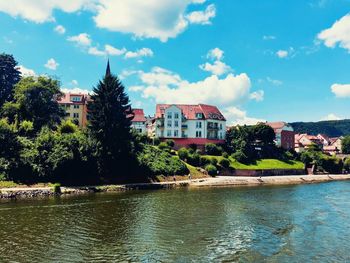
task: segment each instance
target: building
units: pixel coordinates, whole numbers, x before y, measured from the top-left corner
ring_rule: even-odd
[[[63,96],[58,100],[58,104],[59,104],[65,109],[66,113],[66,118],[72,119],[75,122],[81,127],[85,127],[87,124],[87,103],[90,97],[86,94],[78,93],[63,93]]]
[[[285,122],[267,122],[266,124],[271,127],[274,131],[276,136],[275,142],[277,147],[281,147],[287,150],[291,150],[294,149],[295,141],[295,135],[294,130],[292,126]]]
[[[301,152],[307,149],[312,145],[316,145],[317,146],[321,149],[323,149],[324,145],[324,138],[320,138],[322,137],[320,136],[309,135],[305,133],[301,134],[295,134],[295,151],[297,152]]]
[[[226,120],[225,118],[216,106],[202,104],[194,105],[170,104],[157,104],[155,118],[153,125],[150,125],[151,132],[150,133],[161,139],[174,139],[176,147],[187,146],[193,144],[203,146],[207,143],[214,143],[219,144],[224,143],[226,132]]]
[[[137,132],[145,134],[147,133],[147,129],[146,122],[147,121],[145,116],[144,113],[143,109],[132,109],[134,116],[134,117],[132,120],[132,128],[136,130]]]

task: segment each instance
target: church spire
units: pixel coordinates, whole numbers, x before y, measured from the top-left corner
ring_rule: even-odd
[[[106,71],[106,76],[111,75],[110,66],[109,59],[108,59]]]

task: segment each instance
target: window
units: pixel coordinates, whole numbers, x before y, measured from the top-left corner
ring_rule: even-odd
[[[202,113],[196,113],[196,118],[199,119],[203,118],[203,117]]]
[[[175,130],[174,133],[174,137],[178,137],[179,133],[178,130]]]
[[[202,122],[196,122],[196,128],[202,128]]]
[[[178,121],[174,121],[174,125],[175,127],[179,127],[179,125]]]
[[[168,119],[172,119],[172,114],[173,113],[169,112],[168,111],[167,116]]]
[[[169,120],[167,123],[167,127],[171,128],[172,126],[172,121]]]
[[[223,127],[221,123],[220,124],[220,128],[222,131],[222,127]]]
[[[196,138],[201,138],[202,136],[202,132],[200,131],[196,131]]]
[[[73,96],[75,97],[71,97],[71,101],[76,102],[77,102],[81,101],[81,97],[77,96]]]
[[[73,113],[73,118],[79,118],[79,113]]]
[[[74,110],[75,109],[79,109],[79,105],[73,105]]]
[[[179,118],[179,114],[177,113],[175,113],[174,116],[175,119],[178,119]]]
[[[167,137],[171,137],[172,135],[172,134],[171,130],[168,130],[167,133]]]

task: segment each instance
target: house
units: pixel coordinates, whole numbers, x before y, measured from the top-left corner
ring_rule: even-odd
[[[329,144],[323,147],[323,151],[332,155],[342,154],[342,137],[335,137],[333,138],[329,138]]]
[[[276,137],[275,141],[276,145],[276,146],[284,148],[284,149],[289,150],[294,149],[295,139],[295,135],[294,130],[292,126],[285,122],[268,122],[265,124],[269,126],[274,130]]]
[[[78,93],[71,93],[67,92],[69,93],[63,93],[63,96],[58,100],[58,104],[62,106],[66,112],[66,118],[69,118],[73,120],[78,125],[81,127],[85,127],[87,124],[87,103],[90,98],[90,96],[86,94]]]
[[[199,146],[203,146],[208,143],[212,143],[219,144],[224,143],[226,132],[226,120],[225,118],[216,106],[202,104],[194,105],[172,104],[157,104],[155,118],[153,125],[150,126],[151,132],[156,137],[163,139],[173,139],[175,142],[175,147],[190,146],[188,145],[195,144]]]
[[[309,135],[305,133],[304,133],[302,134],[295,134],[295,151],[297,152],[301,152],[308,148],[312,145],[316,145],[323,149],[324,143],[323,145],[323,140],[318,137],[319,136]]]
[[[143,109],[132,109],[134,117],[132,120],[132,124],[131,127],[137,131],[137,132],[145,134],[147,133],[146,121],[147,121],[145,116],[144,113]]]
[[[326,134],[318,134],[316,137],[321,141],[324,146],[329,146],[331,144],[330,139]]]

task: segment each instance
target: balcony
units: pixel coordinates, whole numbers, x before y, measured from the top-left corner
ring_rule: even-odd
[[[219,130],[219,126],[216,124],[208,123],[207,128],[209,130]]]

